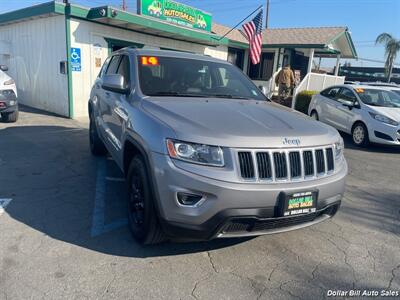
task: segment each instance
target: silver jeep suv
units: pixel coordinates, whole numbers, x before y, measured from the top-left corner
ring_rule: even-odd
[[[209,57],[179,52],[125,48],[113,53],[106,61],[92,89],[89,104],[90,126],[90,143],[92,154],[99,155],[109,152],[126,176],[129,189],[128,209],[129,223],[134,236],[139,242],[147,244],[156,243],[172,237],[190,240],[208,240],[214,238],[249,236],[282,232],[305,227],[325,220],[337,213],[344,191],[347,164],[343,156],[343,140],[335,129],[269,101],[252,82],[236,67],[226,62]]]

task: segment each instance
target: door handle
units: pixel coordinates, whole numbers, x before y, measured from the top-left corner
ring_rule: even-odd
[[[110,97],[110,93],[109,92],[105,92],[106,97],[109,98]]]

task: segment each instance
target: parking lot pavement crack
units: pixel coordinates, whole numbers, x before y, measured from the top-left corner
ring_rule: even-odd
[[[212,268],[215,273],[219,273],[219,272],[216,267],[212,258],[210,251],[207,251],[207,255],[211,266],[212,266]]]
[[[113,276],[104,289],[104,290],[101,296],[100,295],[100,299],[104,299],[105,295],[109,292],[109,289],[111,285],[115,280],[116,279],[116,275],[114,274]]]
[[[400,265],[397,265],[396,267],[391,270],[392,277],[391,278],[388,285],[388,289],[390,289],[392,285],[394,280],[396,277],[395,271],[398,270],[400,270]]]
[[[312,277],[312,280],[315,280],[315,274],[317,270],[321,264],[321,262],[319,262],[314,268],[311,273]]]
[[[199,299],[195,294],[195,293],[197,289],[199,284],[205,281],[206,281],[211,278],[211,276],[213,275],[209,274],[208,275],[196,281],[193,288],[191,292],[191,296],[195,299]]]
[[[279,287],[280,290],[287,293],[291,296],[298,299],[303,300],[303,298],[299,296],[294,294],[289,290],[284,289],[283,286],[291,282],[292,281],[288,281],[281,283]]]
[[[373,262],[373,269],[375,273],[376,270],[376,260],[374,256],[372,254],[370,250],[367,245],[366,243],[365,247],[367,251],[368,255],[368,257],[371,257]]]
[[[341,235],[337,235],[332,232],[327,232],[319,230],[315,228],[310,228],[310,230],[314,231],[321,234],[322,235],[326,235],[330,236],[334,238],[338,238],[344,241],[350,245],[350,244],[354,244],[354,243],[343,237],[344,232],[343,231],[339,229],[339,231],[343,234]],[[333,224],[337,225],[336,223],[332,222]]]
[[[335,242],[328,238],[327,240],[337,249],[343,254],[344,258],[344,263],[352,270],[353,280],[352,285],[353,289],[354,289],[357,282],[356,273],[354,268],[348,261],[348,256],[345,250],[344,250],[338,246]]]
[[[271,280],[273,274],[280,265],[281,264],[276,264],[271,271],[268,277],[268,281],[272,281]]]
[[[247,281],[249,282],[252,288],[255,292],[257,295],[258,293],[257,299],[259,299],[263,293],[267,288],[267,286],[266,286],[260,282],[258,282],[258,281],[246,276],[240,275],[234,272],[227,272],[227,273],[240,279],[240,280]]]

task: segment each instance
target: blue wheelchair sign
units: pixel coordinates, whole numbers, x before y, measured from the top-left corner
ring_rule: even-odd
[[[72,71],[81,71],[81,49],[79,48],[71,48],[70,59],[71,57],[71,67]]]

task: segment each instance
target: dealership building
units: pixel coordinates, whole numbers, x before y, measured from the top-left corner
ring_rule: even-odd
[[[83,117],[87,115],[87,103],[92,85],[104,61],[111,52],[127,46],[140,48],[148,47],[196,53],[226,60],[238,66],[256,83],[272,90],[274,76],[287,61],[296,70],[301,80],[307,81],[304,87],[310,89],[320,89],[330,82],[337,83],[344,79],[335,74],[330,78],[318,78],[310,77],[310,73],[315,69],[314,58],[335,58],[338,67],[340,58],[356,58],[357,56],[350,33],[346,27],[286,28],[264,30],[261,63],[255,66],[249,63],[247,41],[239,30],[227,27],[212,21],[210,14],[169,0],[142,0],[137,14],[124,11],[108,6],[89,8],[54,1],[6,13],[0,15],[0,63],[9,66],[9,73],[17,83],[19,101],[24,104],[71,118]]]

